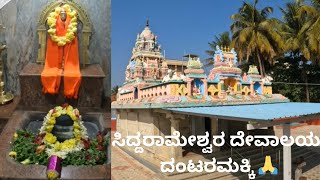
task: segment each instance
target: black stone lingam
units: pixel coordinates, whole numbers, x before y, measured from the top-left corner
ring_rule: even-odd
[[[74,123],[70,116],[65,114],[66,115],[61,115],[60,117],[56,118],[56,123],[53,129],[52,134],[56,136],[58,141],[62,142],[68,139],[70,139],[74,138],[73,129],[73,123]]]

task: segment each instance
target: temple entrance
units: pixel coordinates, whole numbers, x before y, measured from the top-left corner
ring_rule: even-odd
[[[212,137],[212,132],[211,123],[211,119],[207,117],[205,117],[205,132],[208,132],[209,133],[209,137]]]
[[[199,95],[204,93],[204,87],[203,82],[199,79],[194,79],[194,81],[192,81],[192,91],[193,95]]]
[[[256,82],[254,85],[254,89],[257,94],[262,94],[262,90],[261,85],[259,82]]]
[[[136,87],[134,90],[134,99],[138,99],[138,89]]]
[[[224,85],[226,90],[234,91],[237,87],[236,88],[237,81],[233,78],[228,78],[224,80]]]

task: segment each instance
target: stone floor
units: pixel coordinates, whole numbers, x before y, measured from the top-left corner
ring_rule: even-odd
[[[309,180],[309,179],[312,180],[320,180],[320,165],[317,166],[308,171],[304,173],[303,172],[303,176],[307,178]]]
[[[114,180],[131,180],[135,179],[144,180],[150,180],[150,179],[154,180],[158,180],[163,179],[157,175],[157,174],[150,170],[146,167],[133,158],[117,147],[112,146],[112,152],[111,159],[112,157],[111,166],[111,179]]]
[[[295,137],[299,135],[303,135],[304,136],[309,135],[310,131],[313,132],[314,135],[320,137],[320,126],[314,125],[305,125],[303,126],[297,127],[293,127],[291,130],[291,134],[294,138]],[[273,129],[275,130],[275,135],[278,136],[278,137],[283,135],[282,128],[281,126],[277,126]]]

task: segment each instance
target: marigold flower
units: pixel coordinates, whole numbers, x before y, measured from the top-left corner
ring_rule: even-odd
[[[74,139],[71,139],[67,140],[62,143],[61,144],[61,150],[69,150],[74,148],[76,144],[76,140]]]
[[[18,134],[15,132],[13,136],[14,138],[15,141],[18,137]]]
[[[52,171],[47,171],[47,175],[48,179],[53,180],[58,178],[59,174],[55,171],[50,170]]]
[[[30,163],[30,160],[29,159],[26,159],[20,163],[26,165]]]
[[[48,124],[52,125],[56,124],[56,120],[55,117],[51,117],[48,121]]]
[[[57,138],[51,133],[47,133],[45,137],[45,141],[50,144],[54,144],[57,140]]]
[[[47,125],[45,128],[47,132],[50,132],[48,133],[52,132],[52,131],[54,127],[54,125]]]
[[[75,121],[73,125],[74,129],[78,129],[79,130],[81,128],[78,122]]]
[[[56,151],[60,151],[61,149],[61,143],[57,141],[54,146],[54,147]]]
[[[12,158],[16,158],[17,154],[18,153],[14,151],[10,151],[12,152],[9,152],[9,156],[14,157]]]

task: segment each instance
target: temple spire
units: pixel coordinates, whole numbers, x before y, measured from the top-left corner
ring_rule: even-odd
[[[147,19],[146,23],[146,27],[149,27],[149,19]]]

